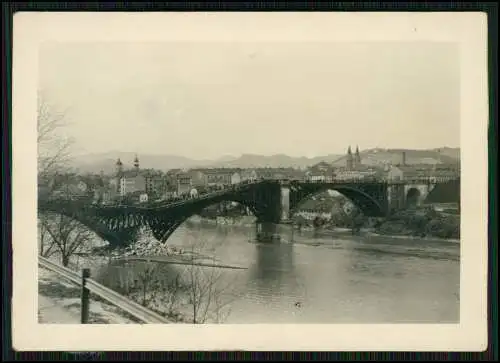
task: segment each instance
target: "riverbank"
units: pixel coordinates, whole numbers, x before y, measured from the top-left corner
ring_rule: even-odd
[[[400,239],[429,240],[437,240],[455,242],[460,242],[459,233],[460,226],[459,221],[459,216],[452,216],[441,214],[438,212],[429,215],[408,212],[404,215],[397,215],[393,216],[389,219],[382,221],[378,227],[361,228],[353,235],[376,236]],[[217,220],[198,217],[190,219],[188,223],[199,224],[242,227],[246,227],[250,228],[254,226],[255,218],[251,217],[233,218],[226,218],[220,217]],[[302,226],[298,229],[296,225],[291,224],[290,227],[295,231],[314,232],[329,235],[335,235],[344,236],[353,234],[352,228],[342,227],[327,225],[322,227]]]
[[[394,239],[414,240],[425,241],[441,241],[459,243],[461,239],[449,238],[441,238],[430,236],[426,236],[422,237],[420,236],[389,234],[378,233],[375,229],[371,228],[362,229],[354,234],[351,229],[347,228],[337,228],[333,229],[325,228],[319,228],[315,231],[313,227],[308,228],[302,228],[302,232],[305,232],[313,234],[315,233],[318,237],[334,236],[341,237],[357,236],[360,237],[382,237]]]
[[[205,250],[203,233],[192,232],[187,234],[182,248],[157,241],[146,229],[137,242],[127,247],[116,249],[104,248],[100,246],[84,254],[72,255],[66,267],[79,272],[84,268],[90,268],[92,278],[99,283],[167,318],[173,323],[183,323],[220,322],[223,318],[226,295],[218,289],[221,278],[220,269],[244,270],[244,267],[223,264],[210,254],[212,246],[208,244],[209,250]],[[78,319],[79,303],[79,288],[70,284],[60,283],[55,276],[50,282],[44,281],[44,276],[42,272],[39,277],[39,289],[43,297],[40,303],[40,311],[50,311],[43,307],[53,305],[70,312],[61,318],[62,322]],[[112,307],[94,304],[92,323],[121,323],[117,317],[110,316]],[[41,319],[45,322],[53,321],[56,314],[44,312]],[[61,257],[55,254],[48,258],[58,264],[62,262]],[[47,302],[47,296],[58,301],[51,303]]]
[[[230,217],[218,217],[214,219],[197,216],[193,216],[186,222],[191,223],[203,223],[213,225],[221,225],[234,226],[251,227],[255,222],[256,218],[252,216]]]
[[[374,232],[386,236],[415,237],[421,239],[425,239],[460,240],[460,215],[454,215],[443,213],[430,209],[417,209],[401,211],[390,216],[377,225]]]
[[[365,234],[366,236],[381,237],[387,237],[395,239],[417,240],[428,241],[440,241],[449,242],[460,243],[460,239],[452,238],[442,238],[430,236],[423,236],[425,237],[406,235],[389,235],[373,232],[366,232]]]

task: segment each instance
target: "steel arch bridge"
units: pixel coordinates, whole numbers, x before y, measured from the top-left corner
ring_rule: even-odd
[[[259,222],[281,223],[284,204],[288,205],[290,214],[296,212],[302,202],[315,194],[327,189],[336,190],[351,200],[367,216],[382,217],[388,214],[391,188],[395,186],[384,181],[344,181],[312,182],[297,180],[280,181],[276,180],[259,180],[259,181],[243,183],[218,191],[200,195],[195,198],[163,203],[156,205],[113,205],[109,206],[95,205],[85,201],[61,200],[39,200],[38,207],[39,213],[55,213],[64,215],[77,220],[113,245],[125,245],[134,242],[138,231],[143,227],[149,227],[154,237],[164,243],[174,231],[188,218],[199,213],[207,207],[225,201],[232,201],[237,202],[249,208],[255,216]],[[284,201],[282,192],[285,188],[289,190],[288,200]],[[398,186],[405,185],[400,182]]]

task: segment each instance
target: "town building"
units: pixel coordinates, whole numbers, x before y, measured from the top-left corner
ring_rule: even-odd
[[[142,203],[147,203],[149,199],[149,198],[147,193],[141,193],[139,196],[139,202]]]
[[[397,181],[428,180],[432,182],[447,182],[445,181],[456,179],[460,177],[460,169],[458,165],[440,164],[416,164],[414,165],[403,165],[391,166],[387,178],[391,181]]]
[[[64,174],[57,174],[52,177],[53,178],[40,180],[38,184],[39,191],[44,197],[61,198],[67,198],[71,199],[80,198],[87,198],[92,201],[94,194],[94,190],[101,188],[104,184],[102,177],[98,175],[86,174],[88,175],[79,175],[72,173],[66,173]]]
[[[186,172],[180,172],[176,174],[177,188],[177,195],[182,195],[188,193],[190,193],[193,187],[192,180],[192,178],[190,174]]]
[[[139,160],[137,155],[134,160],[134,165],[133,169],[129,170],[123,170],[123,164],[120,159],[117,160],[116,165],[116,170],[115,177],[112,184],[116,189],[117,194],[123,197],[129,194],[137,192],[146,192],[146,180],[145,176],[141,174],[139,164]]]
[[[129,170],[124,170],[122,161],[118,158],[116,165],[115,175],[110,181],[110,185],[117,195],[119,195],[123,197],[132,193],[140,192],[148,194],[148,199],[156,199],[164,197],[167,192],[169,184],[176,185],[175,177],[172,179],[172,173],[165,175],[162,172],[151,169],[140,169],[139,158],[136,156],[134,160],[133,168]]]
[[[116,191],[116,189],[110,186],[102,186],[95,188],[93,192],[93,203],[98,204],[110,204],[119,196]]]
[[[206,181],[208,186],[219,186],[239,184],[241,181],[241,169],[237,168],[215,168],[213,169],[205,169],[204,173],[206,176]]]
[[[332,165],[323,161],[319,163],[312,166],[307,170],[305,174],[307,180],[315,182],[319,182],[320,181],[325,182],[332,181],[335,177],[335,170]]]
[[[424,178],[429,176],[425,171],[419,170],[415,166],[401,165],[396,165],[398,166],[392,165],[388,172],[387,179],[390,181],[403,181],[414,180]]]
[[[344,181],[351,181],[373,179],[381,180],[385,179],[385,174],[383,169],[373,166],[359,165],[355,170],[347,168],[337,168],[335,171],[335,180]]]
[[[198,188],[207,186],[208,184],[207,169],[192,169],[187,172],[190,174],[191,178],[191,182],[194,187],[198,187]]]
[[[241,173],[241,181],[251,181],[249,182],[255,181],[259,178],[255,169],[243,169]]]
[[[435,164],[430,173],[431,177],[434,181],[439,182],[444,182],[455,179],[460,178],[461,173],[460,164]]]
[[[258,179],[278,179],[279,177],[277,170],[274,168],[267,167],[265,168],[256,168],[255,171]]]
[[[146,192],[146,180],[144,176],[139,174],[135,174],[132,170],[124,173],[120,180],[120,195],[123,196],[133,193],[138,192]]]
[[[363,164],[362,161],[358,146],[357,145],[354,155],[351,150],[351,146],[349,146],[347,152],[346,163],[345,167],[339,167],[335,168],[334,172],[336,180],[345,181],[353,180],[380,179],[385,179],[386,177],[383,167],[368,165]]]
[[[291,167],[285,168],[286,167],[279,168],[275,168],[268,167],[264,168],[258,168],[254,169],[256,173],[258,179],[265,179],[278,180],[291,179],[296,180],[305,178],[305,172]]]
[[[51,197],[61,199],[68,199],[72,200],[84,198],[88,196],[87,192],[81,189],[78,184],[74,183],[69,183],[62,185],[51,192]]]
[[[152,170],[145,170],[142,174],[145,178],[145,184],[146,182],[145,191],[148,194],[149,198],[154,198],[156,199],[164,195],[167,189],[167,178],[160,171]]]

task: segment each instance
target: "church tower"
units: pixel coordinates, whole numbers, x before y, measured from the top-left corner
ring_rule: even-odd
[[[356,146],[355,156],[354,165],[355,163],[355,168],[359,167],[361,164],[361,158],[359,152],[359,148],[360,147]]]
[[[351,145],[350,147],[349,145],[347,153],[347,157],[346,166],[348,170],[352,170],[353,168],[353,157],[351,149]]]
[[[119,178],[122,176],[123,172],[123,164],[120,159],[119,157],[118,159],[115,165],[116,165],[116,177]]]
[[[137,174],[139,173],[139,160],[137,155],[135,155],[134,164],[134,169]]]
[[[116,182],[115,187],[116,185],[116,191],[119,195],[121,191],[121,181],[123,174],[123,164],[120,159],[119,157],[116,163],[116,173],[115,178]]]

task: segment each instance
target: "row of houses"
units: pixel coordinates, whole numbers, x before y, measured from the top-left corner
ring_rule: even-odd
[[[360,179],[373,178],[380,180],[410,180],[422,178],[433,178],[439,181],[453,179],[460,175],[459,166],[442,164],[432,165],[399,165],[376,167],[357,163],[356,167],[335,167],[328,163],[321,162],[305,170],[300,170],[292,168],[255,168],[251,169],[231,168],[196,168],[188,170],[172,169],[165,173],[149,169],[140,169],[137,156],[133,168],[129,170],[123,170],[123,165],[120,160],[117,161],[115,175],[110,178],[103,175],[62,175],[51,179],[47,184],[52,191],[52,195],[63,195],[75,197],[92,197],[94,201],[106,203],[121,198],[132,198],[142,202],[152,200],[163,199],[192,193],[193,189],[201,191],[220,188],[248,181],[254,181],[260,179],[287,179],[319,181]]]
[[[305,174],[307,179],[314,181],[328,181],[329,179],[340,180],[352,180],[373,178],[378,180],[397,181],[408,181],[422,179],[430,179],[439,182],[455,179],[460,176],[460,165],[436,164],[431,165],[427,164],[401,165],[370,166],[361,164],[356,166],[356,168],[340,167],[334,167],[327,163],[322,162],[310,168]]]
[[[255,181],[259,179],[273,179],[277,180],[284,179],[299,179],[305,177],[302,171],[291,168],[258,168],[252,169],[230,168],[197,168],[184,171],[179,169],[170,170],[166,175],[170,185],[176,185],[178,195],[187,192],[192,188],[214,188],[228,186],[248,181]]]
[[[423,178],[427,178],[437,182],[444,182],[449,180],[458,178],[461,172],[459,165],[437,164],[430,166],[426,164],[417,165],[403,165],[393,166],[388,170],[387,179],[393,181],[406,181]]]

